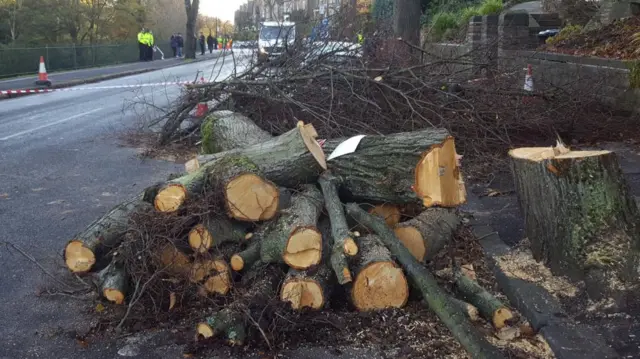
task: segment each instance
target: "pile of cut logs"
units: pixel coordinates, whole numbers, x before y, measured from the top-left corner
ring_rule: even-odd
[[[149,269],[199,287],[204,296],[225,296],[244,283],[243,277],[257,278],[238,300],[253,303],[265,303],[276,296],[296,310],[320,310],[326,307],[336,285],[345,286],[356,309],[363,311],[404,307],[409,297],[409,286],[413,287],[468,351],[478,358],[501,358],[500,352],[488,343],[470,322],[479,314],[498,329],[510,325],[514,316],[508,308],[461,270],[453,270],[450,277],[456,288],[457,299],[442,289],[425,265],[445,246],[460,223],[455,207],[465,202],[466,193],[452,136],[444,129],[428,129],[415,132],[346,139],[319,140],[313,125],[301,123],[295,128],[276,137],[256,126],[249,118],[221,110],[209,116],[202,124],[203,146],[209,153],[188,162],[186,175],[150,187],[137,196],[117,206],[77,235],[65,247],[65,261],[71,273],[95,273],[102,296],[118,305],[128,303],[131,292],[129,276],[114,254],[128,239],[132,214],[149,210],[164,218],[192,215],[198,220],[187,233],[167,241],[168,245],[152,249],[160,253]],[[248,320],[233,302],[196,324],[195,331],[203,337],[219,336],[234,344],[243,344],[247,338]],[[186,203],[212,195],[208,213],[187,213]],[[280,277],[271,268],[287,268],[287,274]]]

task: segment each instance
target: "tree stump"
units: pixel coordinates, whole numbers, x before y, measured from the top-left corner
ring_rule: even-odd
[[[607,295],[638,282],[640,267],[640,214],[621,172],[616,155],[608,151],[572,151],[559,144],[552,148],[520,148],[509,151],[520,206],[524,217],[526,234],[530,242],[534,258],[547,264],[555,273],[586,281],[592,295]]]

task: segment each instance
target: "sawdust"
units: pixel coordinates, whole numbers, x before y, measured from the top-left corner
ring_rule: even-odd
[[[511,277],[528,281],[536,284],[544,288],[557,298],[564,297],[574,297],[582,290],[574,284],[570,282],[568,278],[553,275],[549,269],[542,263],[535,260],[529,248],[529,240],[525,238],[518,246],[513,248],[508,254],[497,257],[497,263],[505,274]]]

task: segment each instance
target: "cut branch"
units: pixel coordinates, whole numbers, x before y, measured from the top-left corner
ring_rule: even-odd
[[[449,300],[449,296],[439,287],[435,278],[422,264],[417,261],[411,253],[395,236],[393,232],[382,219],[369,214],[353,202],[346,206],[348,214],[378,234],[380,239],[398,261],[402,264],[415,286],[419,290],[426,301],[430,309],[434,311],[461,344],[474,358],[484,359],[505,358],[497,349],[489,344],[482,336],[468,321],[463,313]]]
[[[352,277],[347,260],[347,256],[354,256],[358,253],[358,248],[354,240],[350,236],[343,206],[338,195],[338,191],[336,185],[337,179],[332,176],[330,172],[326,172],[318,179],[323,192],[325,204],[331,223],[331,233],[334,242],[331,251],[331,265],[337,277],[339,284],[343,285],[352,281]]]
[[[228,242],[233,242],[240,243],[244,241],[246,236],[246,226],[231,221],[227,219],[216,216],[210,216],[205,219],[203,223],[197,225],[189,232],[188,239],[189,245],[195,252],[202,253],[207,253],[212,246]]]
[[[283,211],[270,231],[261,242],[261,258],[263,262],[283,262],[293,268],[302,270],[318,264],[322,255],[322,237],[316,226],[320,215],[323,204],[322,194],[314,185],[304,185],[302,191],[292,197],[291,207]]]

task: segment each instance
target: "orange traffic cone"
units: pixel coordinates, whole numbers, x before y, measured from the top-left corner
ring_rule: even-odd
[[[208,105],[205,101],[204,103],[199,103],[197,106],[195,117],[198,118],[204,117],[208,112]]]
[[[42,56],[41,55],[40,59],[38,80],[36,81],[36,85],[44,86],[48,86],[49,87],[53,84],[48,80],[48,76],[47,71],[45,65],[44,57]]]

